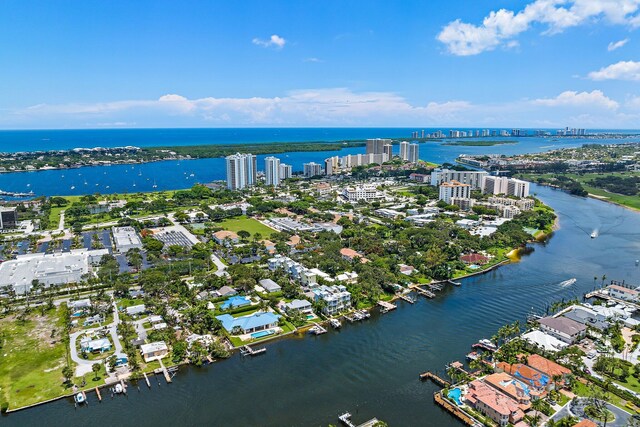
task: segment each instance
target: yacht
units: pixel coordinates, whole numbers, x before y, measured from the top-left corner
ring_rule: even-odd
[[[330,318],[330,323],[333,328],[338,329],[342,326],[339,320],[334,318],[332,318],[331,320]]]
[[[593,239],[597,237],[598,235],[597,230],[594,230],[590,235],[591,238]]]

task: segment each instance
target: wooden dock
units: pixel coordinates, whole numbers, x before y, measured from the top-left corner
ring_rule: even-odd
[[[422,372],[419,376],[420,380],[430,380],[439,385],[443,387],[449,387],[451,384],[434,373],[430,371]]]
[[[404,294],[400,296],[401,299],[411,304],[414,304],[416,301],[412,298],[407,295],[408,294]]]
[[[101,394],[99,389],[97,386],[95,389],[99,402],[103,401],[102,400]]]
[[[461,421],[466,425],[476,427],[480,427],[483,425],[469,415],[461,409],[447,400],[442,396],[440,392],[434,393],[434,398],[435,402]]]
[[[351,420],[352,415],[348,412],[346,412],[338,417],[341,422],[348,427],[372,427],[379,423],[380,422],[377,418],[373,418],[363,423],[358,425],[354,424]]]
[[[314,322],[314,326],[313,327],[309,329],[309,332],[314,334],[316,335],[320,335],[326,333],[327,333],[327,329],[326,329],[316,322]]]
[[[146,383],[149,389],[150,387],[151,389],[151,385],[147,375],[144,371],[143,373]]]
[[[172,381],[171,377],[167,369],[164,365],[161,358],[156,359],[158,360],[161,366],[161,371],[163,374],[167,383],[171,383]]]
[[[435,298],[436,295],[433,292],[429,291],[426,290],[420,287],[417,287],[413,289],[415,289],[417,293],[430,299]]]
[[[248,345],[246,345],[242,347],[241,346],[240,351],[243,356],[255,356],[266,353],[266,348],[264,347],[258,349],[254,349]]]
[[[381,307],[381,311],[382,313],[386,313],[393,310],[397,308],[397,306],[391,303],[384,301],[378,301],[378,305]]]

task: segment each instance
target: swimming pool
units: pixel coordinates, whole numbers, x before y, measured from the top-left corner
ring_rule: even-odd
[[[459,388],[453,388],[455,389],[451,389],[448,393],[448,397],[454,400],[458,406],[462,406],[461,397],[461,389]]]
[[[251,334],[251,337],[254,339],[260,338],[274,334],[274,331],[272,330],[262,330],[264,331],[255,332]]]

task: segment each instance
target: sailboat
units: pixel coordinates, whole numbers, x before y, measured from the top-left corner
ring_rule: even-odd
[[[157,188],[157,185],[155,179],[154,182],[152,186],[152,188]]]

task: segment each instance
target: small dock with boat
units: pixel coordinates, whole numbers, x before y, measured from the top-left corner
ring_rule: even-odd
[[[418,286],[414,288],[417,293],[430,299],[435,298],[436,294],[432,292],[424,289]]]
[[[309,333],[316,335],[319,335],[327,333],[327,329],[326,329],[319,324],[314,322],[314,326],[313,326],[309,329]]]
[[[254,349],[248,345],[247,345],[240,347],[240,351],[243,356],[255,356],[260,355],[266,353],[266,348],[264,347],[258,349]]]
[[[372,427],[379,423],[380,422],[377,418],[373,418],[361,424],[356,425],[356,424],[352,422],[351,417],[352,419],[352,414],[348,412],[344,413],[338,417],[342,424],[348,427]]]
[[[414,304],[416,301],[418,299],[407,294],[402,294],[401,296],[400,294],[400,299],[401,299],[411,304]]]
[[[419,375],[419,379],[423,381],[427,380],[431,380],[432,381],[436,384],[442,387],[448,387],[451,385],[450,383],[431,371],[428,371],[424,372]]]
[[[397,306],[391,303],[384,301],[378,301],[378,305],[380,306],[380,310],[382,313],[386,313],[393,310],[397,308]]]

